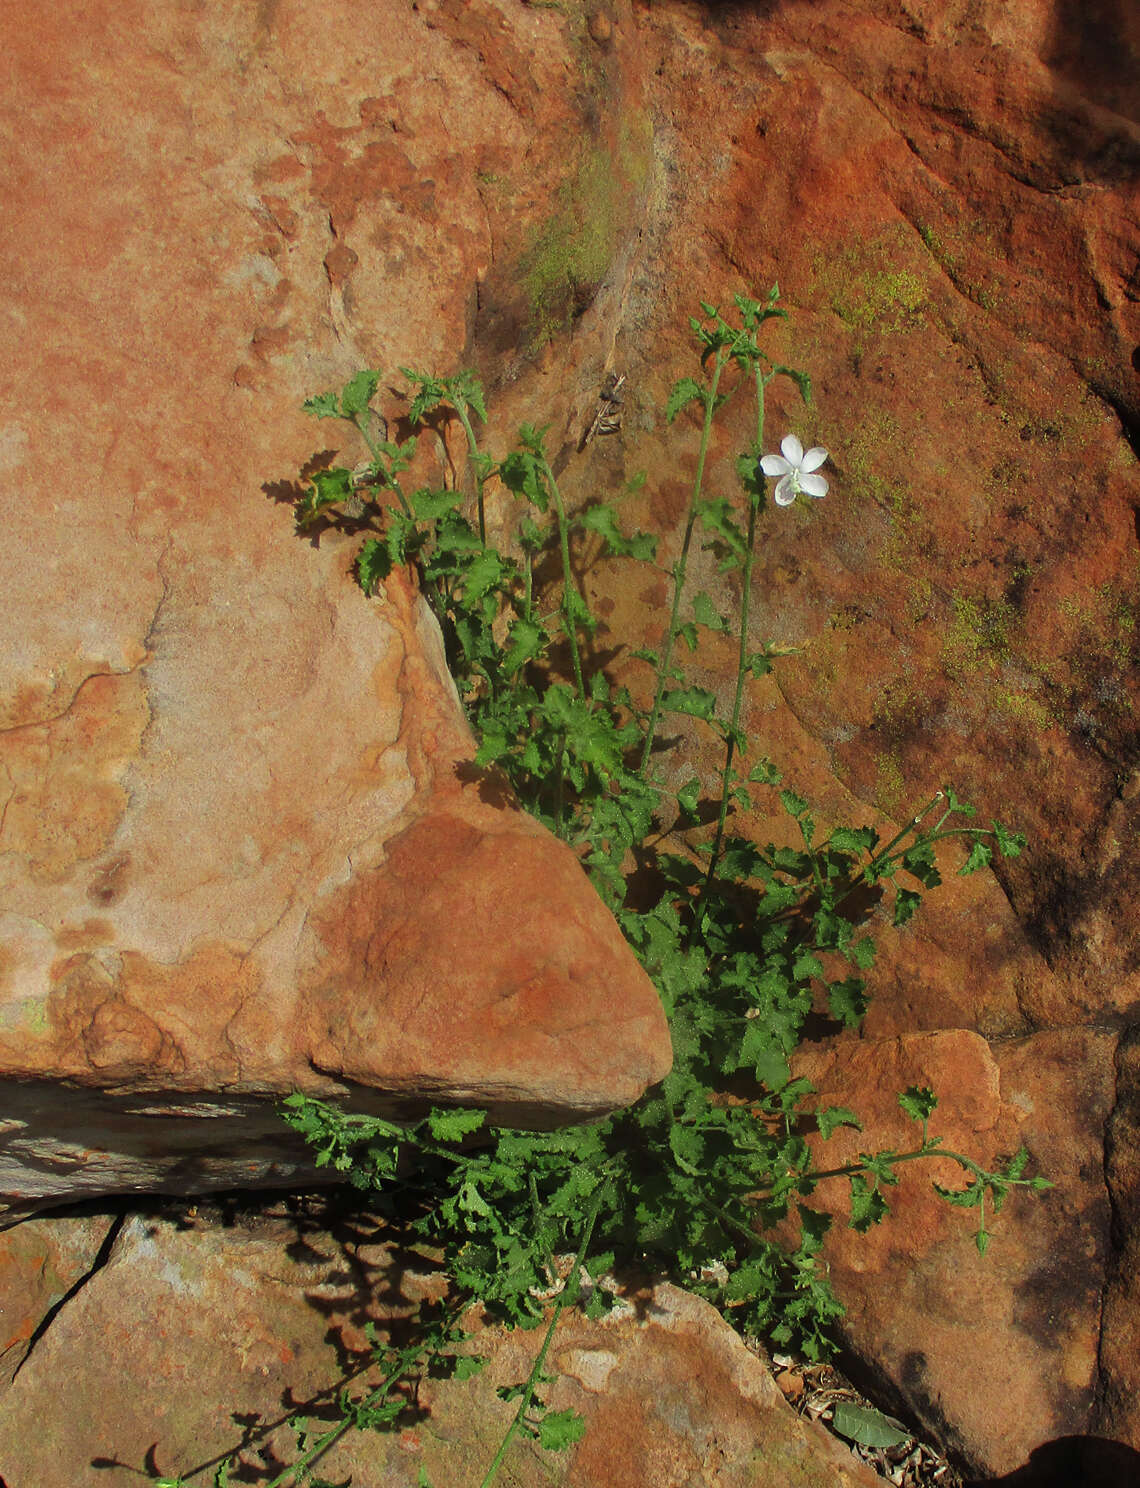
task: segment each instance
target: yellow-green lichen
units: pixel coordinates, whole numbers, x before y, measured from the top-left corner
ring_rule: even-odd
[[[1007,601],[976,600],[960,595],[953,595],[952,600],[954,616],[943,639],[941,660],[946,675],[956,680],[994,669],[1010,655],[1009,627],[1016,620],[1016,612]]]
[[[997,693],[995,700],[999,707],[1012,718],[1038,731],[1044,732],[1060,721],[1058,713],[1050,709],[1040,697],[1026,691],[1017,689]]]
[[[918,234],[925,247],[945,275],[962,295],[986,311],[994,311],[1000,301],[996,288],[973,280],[966,271],[967,249],[983,249],[999,262],[1003,255],[987,224],[981,220],[976,220],[942,232],[925,223],[918,224]]]
[[[894,229],[870,241],[817,256],[812,269],[814,295],[824,302],[854,334],[855,355],[861,355],[871,334],[896,336],[924,323],[924,311],[929,301],[928,280],[914,260],[910,242],[901,229]]]
[[[569,328],[578,314],[590,303],[609,266],[615,244],[618,189],[612,161],[602,149],[595,147],[584,154],[573,177],[559,193],[559,205],[553,217],[538,231],[523,258],[522,274],[531,312],[530,334],[533,343],[543,344]]]
[[[898,753],[895,749],[887,749],[880,752],[876,758],[875,804],[878,809],[889,815],[906,797],[906,785]]]

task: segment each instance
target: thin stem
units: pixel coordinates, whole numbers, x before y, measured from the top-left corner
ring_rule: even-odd
[[[602,1190],[600,1185],[595,1193],[566,1286],[558,1298],[541,1347],[523,1389],[516,1412],[479,1488],[489,1488],[497,1473],[514,1438],[518,1433],[533,1402],[535,1392],[543,1374],[546,1359],[562,1312],[577,1292],[576,1281],[588,1250],[601,1202]]]
[[[542,472],[555,503],[564,583],[562,610],[564,626],[571,653],[576,686],[579,698],[586,698],[575,620],[570,599],[571,594],[578,595],[571,568],[569,546],[569,531],[564,504],[553,473],[547,460],[542,456]]]
[[[664,651],[659,667],[657,683],[640,762],[637,773],[644,777],[655,741],[664,693],[670,679],[671,662],[678,629],[680,607],[685,581],[688,555],[697,513],[697,502],[701,493],[705,465],[715,411],[718,385],[727,360],[724,347],[717,350],[711,383],[705,394],[705,415],[693,488],[689,504],[686,526],[679,558],[673,570],[674,592]]]
[[[412,517],[412,511],[400,484],[384,466],[382,452],[372,438],[368,430],[365,414],[359,413],[353,415],[352,420],[365,442],[384,485],[395,493],[406,515]]]
[[[943,797],[941,789],[896,835],[886,846],[878,851],[863,871],[863,878],[869,872],[876,869],[880,863],[887,861],[894,849],[919,825],[923,819]]]
[[[300,1475],[330,1449],[345,1434],[356,1426],[355,1414],[348,1415],[291,1464],[266,1484],[264,1488],[282,1488],[291,1481],[300,1482]],[[399,1379],[411,1371],[423,1350],[418,1344],[400,1351],[379,1385],[356,1407],[356,1411],[376,1409],[383,1402]],[[453,1309],[447,1327],[448,1333],[466,1304],[460,1304]]]
[[[714,878],[722,849],[728,810],[732,766],[739,726],[748,660],[748,642],[751,584],[754,559],[754,547],[761,492],[759,475],[756,490],[749,493],[749,503],[746,552],[743,571],[736,687],[731,722],[726,741],[726,756],[721,775],[721,787],[717,826],[708,869],[694,910],[694,919],[699,918],[700,911]],[[757,406],[757,424],[756,451],[762,450],[764,433],[766,380],[758,361],[755,367]]]
[[[903,1154],[880,1154],[892,1165],[898,1163],[930,1157],[947,1159],[955,1162],[978,1179],[986,1177],[985,1170],[971,1159],[959,1153],[936,1146],[925,1146]],[[803,1181],[815,1183],[836,1177],[853,1176],[870,1170],[862,1161],[827,1170],[813,1170],[803,1175]],[[1009,1180],[1025,1183],[1031,1180]]]
[[[476,458],[479,453],[477,442],[465,403],[462,399],[456,399],[453,403],[467,438],[469,454],[469,464],[475,474],[479,533],[481,543],[486,546],[486,536],[484,506],[484,478],[479,475],[476,464]]]

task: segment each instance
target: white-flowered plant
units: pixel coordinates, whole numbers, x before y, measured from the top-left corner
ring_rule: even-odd
[[[788,434],[781,442],[782,455],[765,455],[760,460],[761,469],[766,476],[778,479],[774,494],[776,505],[785,506],[792,505],[800,493],[819,499],[825,496],[828,490],[828,480],[823,476],[815,473],[828,457],[828,451],[822,447],[814,447],[805,452],[801,442],[794,434]]]

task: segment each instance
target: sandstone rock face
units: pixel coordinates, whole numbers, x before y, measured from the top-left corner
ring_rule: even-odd
[[[1127,1161],[1103,1161],[1116,1107],[1132,1108],[1134,1075],[1114,1054],[1140,1015],[1138,712],[1140,310],[1135,269],[1140,168],[1139,40],[1132,16],[1109,4],[1068,12],[1042,0],[964,5],[791,0],[778,6],[638,4],[614,31],[655,125],[656,167],[634,266],[581,320],[575,337],[588,385],[610,364],[627,374],[622,434],[592,448],[576,497],[649,474],[627,517],[663,535],[665,563],[677,554],[698,429],[663,425],[661,410],[673,378],[696,370],[685,323],[698,295],[717,302],[778,283],[792,319],[770,328],[772,355],[812,374],[816,404],[805,410],[789,383],[770,387],[766,448],[790,430],[831,450],[832,492],[809,512],[767,510],[752,602],[756,638],[802,648],[750,692],[749,734],[829,822],[872,823],[889,836],[944,783],[1029,836],[1026,855],[978,879],[949,881],[901,934],[874,919],[881,947],[865,1040],[840,1040],[804,1063],[827,1073],[831,1097],[864,1113],[866,1150],[899,1136],[894,1092],[924,1068],[945,1102],[991,1103],[990,1117],[960,1137],[1004,1157],[1023,1140],[1059,1190],[1005,1207],[983,1266],[962,1217],[922,1207],[926,1178],[908,1174],[904,1219],[866,1245],[836,1231],[827,1253],[849,1311],[850,1344],[980,1477],[1019,1469],[1036,1443],[1088,1431],[1140,1445],[1127,1360],[1136,1303],[1122,1215],[1132,1211]],[[650,575],[634,585],[616,563],[592,570],[592,596],[609,621],[598,648],[655,644],[663,626],[666,584]],[[706,494],[739,500],[732,460],[754,435],[742,400],[711,452]],[[668,783],[716,779],[717,749],[693,725]],[[728,697],[734,657],[712,644],[696,657],[692,681]],[[774,799],[736,825],[761,840],[792,840]],[[735,596],[705,554],[690,576],[730,610]],[[619,658],[614,670],[636,690],[645,672]],[[917,1030],[935,1038],[920,1061],[905,1038]]]
[[[37,1341],[0,1409],[0,1471],[10,1488],[63,1488],[92,1479],[126,1483],[149,1459],[163,1474],[188,1473],[244,1444],[242,1460],[252,1466],[295,1457],[293,1435],[283,1427],[283,1398],[314,1423],[326,1419],[342,1369],[367,1362],[366,1321],[384,1330],[409,1312],[409,1300],[433,1284],[415,1271],[415,1258],[389,1256],[375,1230],[359,1215],[338,1224],[280,1213],[224,1226],[194,1218],[131,1217],[118,1234],[107,1263],[89,1277]],[[564,1317],[548,1357],[560,1380],[548,1393],[552,1409],[576,1408],[588,1421],[585,1439],[565,1453],[544,1453],[522,1441],[511,1449],[505,1480],[531,1487],[553,1482],[590,1488],[872,1488],[879,1478],[819,1425],[798,1417],[782,1398],[766,1367],[707,1303],[663,1285],[599,1324]],[[543,1333],[485,1330],[473,1341],[490,1365],[470,1382],[423,1382],[399,1433],[349,1433],[320,1463],[325,1480],[413,1486],[423,1468],[437,1484],[481,1482],[514,1410],[495,1390],[527,1378]],[[48,1222],[37,1218],[18,1227],[32,1231]]]
[[[527,142],[527,98],[556,87],[567,52],[555,17],[448,14],[467,39],[441,35],[403,5],[373,8],[364,24],[353,6],[220,7],[137,4],[62,6],[12,30],[6,75],[6,174],[16,206],[5,214],[4,408],[0,421],[5,543],[0,580],[8,620],[0,660],[0,1077],[5,1092],[0,1197],[26,1200],[103,1190],[281,1181],[309,1169],[276,1129],[267,1100],[290,1089],[481,1102],[518,1121],[581,1117],[627,1102],[669,1067],[668,1036],[656,997],[570,853],[464,771],[472,747],[426,610],[399,578],[377,604],[355,589],[346,543],[300,544],[274,496],[329,435],[299,412],[300,401],[364,365],[444,364],[457,353],[493,249],[475,167]],[[464,89],[480,93],[459,153],[440,116],[464,108]],[[504,61],[487,95],[475,49],[498,36]]]
[[[855,1103],[868,1130],[846,1131],[827,1146],[827,1165],[838,1165],[871,1148],[915,1149],[920,1130],[897,1107],[897,1092],[914,1085],[936,1089],[943,1096],[930,1124],[945,1146],[992,1167],[1023,1143],[1034,1152],[1048,1151],[1056,1188],[1034,1203],[1014,1195],[997,1217],[986,1215],[992,1236],[984,1258],[974,1244],[978,1212],[952,1208],[933,1193],[932,1181],[956,1190],[965,1187],[963,1171],[947,1160],[901,1167],[899,1187],[885,1193],[894,1216],[863,1237],[847,1228],[846,1193],[822,1186],[811,1202],[836,1216],[827,1251],[833,1284],[848,1308],[842,1329],[868,1367],[868,1383],[917,1417],[926,1431],[962,1462],[995,1463],[997,1472],[1021,1466],[1042,1441],[1085,1433],[1094,1417],[1100,1385],[1101,1307],[1110,1255],[1110,1205],[1103,1178],[1103,1134],[1115,1097],[1114,1035],[1068,1028],[990,1047],[978,1034],[956,1030],[834,1046],[802,1054],[795,1069],[812,1080],[828,1103]]]
[[[675,557],[698,431],[661,415],[669,384],[694,369],[685,326],[696,300],[779,286],[793,319],[772,327],[771,354],[813,375],[812,410],[777,382],[769,392],[768,449],[789,429],[831,450],[832,492],[810,512],[767,512],[752,604],[756,637],[803,648],[749,692],[748,731],[827,821],[872,822],[889,835],[944,783],[1030,836],[1024,858],[944,888],[903,933],[883,931],[865,1040],[836,1040],[805,1058],[832,1098],[862,1109],[865,1148],[900,1138],[893,1092],[912,1080],[936,1085],[953,1142],[995,1161],[1023,1141],[1059,1188],[1035,1204],[1010,1200],[982,1264],[965,1221],[929,1200],[926,1175],[907,1173],[899,1222],[856,1244],[838,1228],[830,1246],[854,1350],[981,1475],[1012,1472],[1051,1439],[1094,1432],[1140,1446],[1135,1383],[1135,1027],[1140,1006],[1137,661],[1138,584],[1140,36],[1128,6],[1028,0],[786,0],[778,6],[636,0],[548,9],[509,0],[423,0],[415,8],[283,0],[263,7],[62,6],[10,30],[22,87],[9,246],[13,401],[0,433],[8,500],[67,538],[4,548],[4,596],[36,621],[14,632],[0,815],[6,1037],[26,1074],[40,1046],[111,1100],[136,1067],[170,1067],[223,1042],[231,1076],[295,1055],[319,1091],[371,1079],[373,1002],[364,997],[343,1029],[331,1013],[347,968],[401,966],[404,1016],[430,1005],[420,957],[459,933],[442,900],[429,947],[385,939],[369,905],[398,918],[417,896],[411,857],[479,882],[489,856],[451,790],[454,717],[410,599],[395,585],[385,625],[351,589],[347,548],[302,551],[259,488],[291,477],[320,441],[295,405],[363,365],[476,366],[490,387],[493,449],[524,419],[549,423],[564,492],[577,503],[648,472],[623,514],[662,535],[665,564]],[[666,583],[610,563],[586,574],[616,678],[647,686],[628,651],[660,638]],[[622,433],[576,451],[607,370],[626,373]],[[711,450],[708,494],[737,498],[732,459],[754,435],[742,403]],[[667,783],[714,778],[718,759],[695,725]],[[291,926],[310,938],[304,997],[273,979],[291,956]],[[724,693],[733,657],[714,645],[697,656],[694,681]],[[765,840],[787,830],[777,806],[764,803],[738,827]],[[735,595],[703,553],[692,579],[730,609]],[[468,1091],[499,1030],[474,1017],[486,1037],[450,1088]],[[551,1092],[497,1076],[497,1094],[525,1108]],[[27,387],[51,388],[50,416],[32,416]],[[490,509],[496,532],[513,521],[501,494]],[[56,1159],[80,1167],[80,1132]],[[417,1026],[421,1049],[450,1024]]]

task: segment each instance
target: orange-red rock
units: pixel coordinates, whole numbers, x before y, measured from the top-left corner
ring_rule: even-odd
[[[1034,1154],[1062,1191],[1006,1211],[983,1273],[988,1353],[962,1347],[962,1295],[923,1340],[923,1378],[964,1416],[945,1428],[978,1463],[1003,1463],[1053,1431],[1086,1428],[1140,1443],[1132,1406],[1133,1257],[1125,1234],[1104,1231],[1105,1203],[1129,1214],[1132,1174],[1123,1137],[1098,1189],[1103,1121],[1135,1093],[1127,1060],[1114,1094],[1111,1049],[1140,1006],[1137,730],[1138,471],[1140,34],[1127,6],[1027,0],[786,0],[777,7],[658,1],[550,9],[507,0],[426,0],[412,8],[285,0],[271,7],[53,7],[50,40],[20,12],[21,151],[7,219],[14,344],[41,359],[0,432],[20,534],[32,493],[75,542],[5,577],[5,599],[39,617],[6,651],[18,662],[4,832],[20,831],[35,896],[57,895],[73,863],[93,866],[72,912],[4,920],[7,963],[65,968],[71,1009],[95,1005],[100,965],[132,913],[129,979],[174,982],[181,1039],[199,1038],[204,984],[256,1005],[234,966],[233,916],[244,903],[272,944],[290,882],[331,883],[345,805],[400,731],[396,715],[354,711],[356,698],[403,666],[343,576],[347,551],[296,552],[279,514],[235,494],[290,475],[318,441],[294,414],[298,399],[364,364],[477,365],[491,389],[493,447],[523,419],[547,422],[565,493],[576,503],[649,473],[622,513],[662,534],[665,563],[674,558],[698,433],[660,416],[668,385],[693,367],[684,322],[697,300],[780,286],[793,320],[773,327],[772,352],[813,375],[815,408],[772,386],[766,446],[790,429],[831,449],[832,492],[810,512],[766,513],[753,604],[755,636],[804,648],[749,693],[747,729],[829,821],[873,821],[890,832],[944,782],[1031,837],[1025,858],[945,888],[899,937],[883,932],[868,1030],[879,1056],[914,1029],[931,1036],[944,1107],[991,1102],[995,1121],[961,1134],[995,1150],[1033,1128]],[[222,823],[219,876],[197,889],[109,840],[125,800],[146,797],[189,860],[206,850],[185,796],[162,795],[160,765],[174,741],[196,761],[189,788]],[[667,595],[660,574],[598,563],[585,580],[604,620],[601,650],[658,637]],[[881,1271],[844,1272],[852,1341],[907,1391]],[[1074,1280],[1060,1373],[1016,1429],[986,1400],[985,1358],[1000,1359],[1012,1398],[1027,1400],[1058,1354],[1024,1321]],[[171,1058],[164,1034],[132,1015],[132,993],[90,1024],[98,1058]],[[921,1208],[910,1229],[893,1228],[897,1270],[922,1274],[921,1245],[934,1238],[930,1291],[946,1285],[957,1247]],[[608,369],[626,372],[623,432],[576,452]],[[741,403],[711,449],[709,493],[736,497],[732,457],[753,435]],[[262,730],[219,771],[212,724],[251,700]],[[354,855],[353,923],[408,892]],[[670,781],[715,773],[710,744],[690,727]],[[335,789],[320,793],[312,761],[329,781],[327,716],[353,729]],[[233,1056],[247,1059],[283,1036],[262,1003]],[[101,191],[75,189],[41,170],[66,147]],[[712,647],[693,680],[725,692],[732,656]],[[701,553],[693,577],[728,608],[733,590]],[[762,802],[743,828],[764,838],[784,829],[777,806]],[[29,416],[27,386],[52,388],[51,419]],[[150,941],[140,943],[140,881],[155,898]],[[185,563],[191,517],[213,566]],[[129,404],[147,437],[126,438],[114,410]],[[495,530],[509,529],[514,509],[500,493],[490,503]],[[266,750],[285,733],[294,743],[268,779]],[[834,1092],[859,1101],[836,1053]],[[183,712],[152,716],[152,699],[175,696]],[[1105,1285],[1100,1351],[1091,1296]],[[272,842],[290,842],[297,862],[273,860]],[[81,614],[44,598],[83,594]],[[150,773],[125,763],[138,738]],[[97,472],[101,501],[78,499]],[[30,303],[48,308],[26,336]],[[636,662],[613,663],[643,688]]]
[[[20,1199],[167,1183],[186,1189],[295,1174],[301,1152],[273,1126],[271,1099],[290,1090],[477,1101],[517,1120],[584,1117],[630,1100],[668,1068],[670,1043],[656,996],[570,852],[471,776],[472,745],[423,605],[399,577],[376,603],[355,588],[345,541],[298,542],[280,497],[304,461],[332,441],[351,464],[361,455],[346,436],[301,414],[300,402],[365,365],[453,367],[494,255],[483,180],[529,146],[534,101],[576,129],[581,106],[560,87],[570,56],[558,16],[509,8],[336,7],[64,4],[6,28],[4,413],[0,415],[6,638],[0,653],[0,1067],[14,1122],[0,1167],[0,1195]],[[558,178],[500,211],[520,235],[554,198]]]

